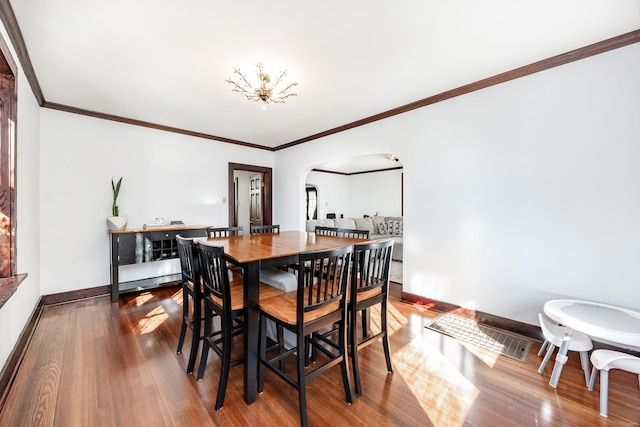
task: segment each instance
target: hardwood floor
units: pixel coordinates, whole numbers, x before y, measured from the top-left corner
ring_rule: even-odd
[[[181,293],[176,287],[156,290],[152,293],[127,294],[115,305],[106,296],[45,308],[0,416],[0,426],[149,426],[172,425],[207,426],[219,425],[238,426],[247,425],[286,426],[299,424],[297,392],[270,373],[266,374],[265,391],[248,407],[242,399],[242,366],[232,368],[224,408],[216,413],[214,409],[220,358],[211,353],[203,381],[197,382],[194,375],[185,375],[189,343],[185,342],[185,353],[176,354],[181,308]],[[424,328],[424,321],[439,314],[428,309],[393,300],[390,311],[391,347],[395,373],[387,375],[381,345],[372,345],[360,352],[364,395],[351,406],[346,404],[338,367],[312,379],[308,385],[308,412],[310,425],[469,426],[552,426],[620,425],[637,426],[640,422],[640,393],[637,376],[613,370],[610,379],[609,419],[601,418],[598,411],[598,386],[594,393],[587,390],[577,356],[572,353],[556,390],[548,386],[551,363],[543,375],[536,373],[541,359],[536,354],[541,343],[536,343],[526,364],[473,347]]]

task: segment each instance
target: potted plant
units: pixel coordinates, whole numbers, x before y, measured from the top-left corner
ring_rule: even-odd
[[[117,204],[117,200],[120,190],[121,184],[123,177],[121,177],[116,184],[113,179],[111,180],[113,196],[112,212],[112,216],[107,217],[107,225],[109,230],[123,230],[126,228],[127,220],[127,216],[119,216],[119,207]]]

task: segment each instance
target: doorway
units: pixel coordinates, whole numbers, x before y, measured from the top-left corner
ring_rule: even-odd
[[[316,186],[306,185],[306,220],[314,220],[318,218],[317,201],[318,190]]]
[[[229,173],[228,177],[229,187],[229,226],[242,226],[248,234],[250,225],[272,225],[272,168],[234,163],[229,163]]]

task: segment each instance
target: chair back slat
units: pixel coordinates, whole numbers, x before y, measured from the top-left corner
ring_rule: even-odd
[[[388,288],[390,269],[393,247],[393,238],[369,243],[354,245],[354,259],[351,277],[352,297],[358,293],[381,287],[386,294]]]
[[[337,236],[338,234],[338,228],[332,227],[320,226],[316,226],[315,229],[315,234],[320,235],[333,236]]]
[[[176,239],[181,268],[182,277],[183,283],[190,282],[194,284],[194,285],[199,284],[200,274],[200,265],[196,250],[196,243],[190,238],[186,238],[181,235],[177,235]]]
[[[280,226],[278,225],[263,225],[257,226],[251,225],[250,228],[250,234],[274,233],[279,233],[280,231]]]
[[[207,229],[209,237],[225,237],[239,235],[243,234],[243,226],[239,226],[235,227],[211,227]]]
[[[231,304],[230,289],[228,271],[226,261],[224,257],[224,249],[221,247],[213,246],[203,243],[199,243],[199,254],[201,266],[202,281],[206,295],[208,293],[222,301],[222,306],[230,308]]]
[[[356,238],[363,239],[370,239],[370,230],[359,230],[355,229],[337,228],[337,236],[340,237]]]
[[[297,312],[300,317],[299,322],[302,322],[302,317],[305,313],[316,310],[335,302],[344,304],[348,285],[348,278],[353,246],[347,246],[327,251],[304,252],[299,255],[297,303],[303,308]]]

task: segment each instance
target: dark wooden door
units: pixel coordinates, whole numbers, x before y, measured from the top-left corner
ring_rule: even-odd
[[[262,187],[263,183],[262,178],[262,174],[255,174],[250,177],[250,225],[263,225],[262,192]]]

